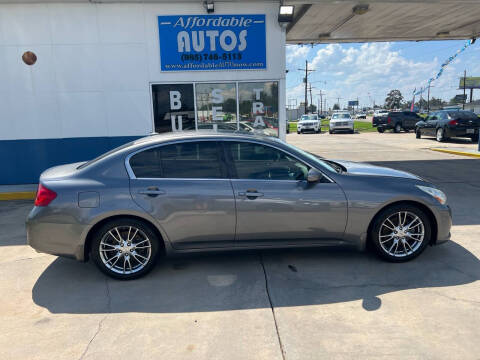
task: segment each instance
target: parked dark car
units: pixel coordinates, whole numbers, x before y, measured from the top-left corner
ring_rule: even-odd
[[[392,129],[395,133],[399,133],[403,130],[407,132],[410,130],[414,130],[416,123],[422,119],[419,115],[414,112],[410,111],[399,111],[395,112],[390,112],[385,116],[373,116],[372,123],[373,127],[377,127],[378,132],[382,133],[388,129]]]
[[[470,111],[458,110],[443,110],[441,111],[433,112],[424,120],[417,122],[415,130],[418,140],[422,135],[433,136],[440,142],[444,141],[451,137],[467,137],[471,138],[473,142],[478,142],[479,137],[480,119],[476,114]]]

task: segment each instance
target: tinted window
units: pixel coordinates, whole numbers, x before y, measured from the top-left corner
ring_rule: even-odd
[[[259,144],[246,142],[225,142],[227,148],[230,152],[234,167],[238,178],[243,179],[281,180],[306,180],[309,168],[303,163],[281,151],[271,147]]]
[[[468,111],[455,111],[451,112],[448,112],[448,115],[453,119],[462,119],[469,120],[478,119],[478,117],[475,113]]]
[[[141,178],[223,178],[223,174],[217,143],[213,142],[186,142],[163,146],[143,151],[133,156],[130,160],[130,165],[136,177]]]

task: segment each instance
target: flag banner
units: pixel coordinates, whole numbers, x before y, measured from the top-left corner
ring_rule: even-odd
[[[436,75],[436,76],[431,78],[427,81],[427,85],[414,92],[414,95],[419,95],[426,91],[431,83],[436,80],[442,75],[445,68],[460,54],[473,43],[473,40],[468,40],[456,53],[451,56],[442,64],[440,69]]]

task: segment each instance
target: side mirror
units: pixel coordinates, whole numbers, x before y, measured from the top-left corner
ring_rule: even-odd
[[[319,182],[320,180],[323,176],[320,172],[312,168],[308,171],[307,180],[310,184],[311,183]]]

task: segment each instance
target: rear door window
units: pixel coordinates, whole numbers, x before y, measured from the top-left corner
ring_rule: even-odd
[[[222,178],[226,177],[225,169],[222,160],[220,148],[217,142],[209,141],[202,141],[198,142],[183,142],[157,147],[143,151],[132,156],[130,160],[130,165],[134,174],[138,178],[195,178],[199,179]]]

